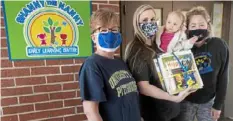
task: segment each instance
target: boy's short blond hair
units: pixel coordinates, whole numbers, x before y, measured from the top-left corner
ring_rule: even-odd
[[[110,25],[117,24],[115,25],[119,26],[119,16],[112,10],[107,8],[104,8],[100,9],[94,12],[91,16],[90,24],[91,32],[91,33],[95,33],[94,32],[97,28],[98,30],[97,26],[104,27],[108,27]]]

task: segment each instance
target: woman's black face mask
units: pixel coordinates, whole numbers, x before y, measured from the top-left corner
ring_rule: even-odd
[[[193,38],[191,37],[197,36],[198,38],[199,39],[195,42],[198,42],[202,40],[208,36],[209,34],[208,30],[206,29],[197,29],[195,30],[188,30],[188,38]]]

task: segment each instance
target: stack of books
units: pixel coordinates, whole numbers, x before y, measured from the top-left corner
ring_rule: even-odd
[[[203,87],[203,83],[196,65],[194,57],[190,49],[185,51],[181,51],[170,53],[165,53],[158,56],[158,58],[154,59],[155,67],[157,72],[162,86],[164,90],[173,95],[178,93],[189,87],[191,87],[194,89],[199,89]]]

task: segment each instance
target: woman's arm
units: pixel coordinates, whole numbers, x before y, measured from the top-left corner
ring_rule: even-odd
[[[227,45],[224,41],[224,44],[221,48],[218,44],[218,47],[222,50],[219,54],[218,52],[219,57],[221,60],[221,67],[219,72],[217,76],[216,91],[215,102],[214,100],[213,108],[217,110],[221,110],[222,106],[224,102],[227,90],[227,87],[229,79],[229,50]]]
[[[99,113],[99,103],[98,102],[90,101],[83,101],[84,114],[85,113],[86,114],[88,121],[103,121],[102,118]]]
[[[175,102],[180,102],[191,93],[195,91],[196,90],[191,90],[191,88],[187,88],[187,89],[179,93],[180,94],[176,96],[170,95],[168,93],[153,85],[149,84],[149,81],[141,81],[137,83],[139,84],[138,85],[140,93],[144,95],[149,96],[154,98],[167,100]]]

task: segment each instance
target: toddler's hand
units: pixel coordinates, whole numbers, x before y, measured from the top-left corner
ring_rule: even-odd
[[[199,39],[197,38],[199,37],[195,36],[191,38],[190,37],[189,41],[192,45],[193,44]]]

